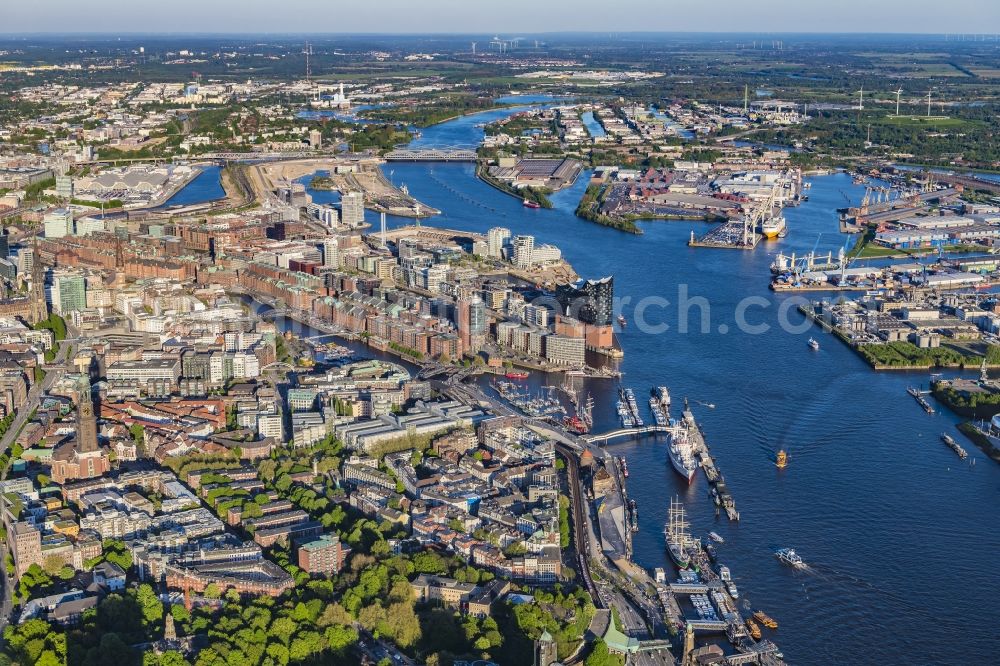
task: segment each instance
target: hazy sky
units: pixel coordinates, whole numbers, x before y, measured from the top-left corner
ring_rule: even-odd
[[[829,32],[1000,33],[1000,0],[728,0],[642,0],[631,2],[596,0],[301,0],[3,0],[0,12],[0,32],[290,32],[294,33],[395,32],[531,33],[559,31],[576,31]]]

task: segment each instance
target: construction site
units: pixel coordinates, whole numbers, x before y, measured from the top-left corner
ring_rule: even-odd
[[[365,207],[374,211],[402,217],[422,218],[437,215],[442,212],[410,196],[405,185],[397,186],[387,179],[380,168],[384,161],[376,157],[359,156],[355,157],[297,160],[258,165],[252,169],[259,175],[251,181],[271,192],[305,176],[317,174],[311,183],[313,189],[335,190],[341,193],[352,192],[363,192]]]

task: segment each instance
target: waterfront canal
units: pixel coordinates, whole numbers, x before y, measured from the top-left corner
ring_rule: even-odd
[[[221,182],[221,167],[216,165],[202,166],[200,173],[163,204],[164,207],[180,205],[190,205],[204,203],[224,198],[226,194]]]
[[[792,664],[933,663],[994,663],[995,636],[991,608],[1000,579],[990,560],[1000,549],[1000,468],[968,443],[975,467],[961,462],[939,440],[940,433],[952,430],[957,419],[945,411],[928,417],[904,389],[928,380],[927,374],[873,373],[852,351],[831,336],[814,329],[792,334],[778,327],[778,307],[789,298],[768,291],[769,264],[776,252],[838,251],[848,239],[837,232],[836,208],[864,193],[845,174],[814,178],[809,202],[787,211],[788,238],[761,244],[755,251],[690,249],[685,245],[691,231],[705,232],[705,222],[643,222],[644,236],[631,236],[578,219],[572,213],[586,185],[586,175],[570,188],[553,195],[554,210],[532,210],[475,178],[472,164],[396,164],[385,168],[418,199],[445,212],[423,224],[484,233],[497,225],[558,245],[578,272],[585,277],[615,276],[615,291],[631,324],[619,335],[625,354],[622,381],[643,398],[652,386],[668,385],[674,397],[674,416],[687,395],[742,515],[739,525],[716,518],[702,474],[688,487],[668,465],[663,442],[651,439],[612,444],[611,451],[629,460],[628,492],[638,503],[640,529],[635,538],[635,560],[644,567],[668,566],[661,533],[671,493],[684,499],[696,537],[715,529],[727,540],[719,548],[720,560],[731,568],[741,593],[740,606],[763,609],[781,623],[773,637]],[[509,109],[468,116],[424,130],[415,147],[476,145],[483,133],[476,125],[513,112]],[[600,431],[619,427],[614,411],[617,382],[593,380],[585,388],[596,399],[595,428]],[[710,307],[708,328],[702,331],[698,307],[690,308],[691,331],[679,333],[678,287],[685,284],[690,297],[705,297]],[[647,310],[648,323],[670,325],[665,333],[642,332],[634,323],[636,303],[649,295],[667,299],[671,305]],[[801,573],[781,566],[772,554],[779,547],[795,547],[811,567]],[[737,308],[748,296],[762,299],[745,313],[749,323],[770,325],[767,333],[749,334],[735,325]],[[777,449],[788,450],[790,465],[782,472],[774,467]],[[818,353],[806,348],[810,335],[822,344]],[[390,227],[412,222],[390,217]],[[794,324],[803,319],[793,311],[787,319]],[[533,376],[534,387],[547,381]]]

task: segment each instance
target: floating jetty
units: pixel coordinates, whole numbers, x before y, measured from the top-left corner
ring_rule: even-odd
[[[740,515],[736,508],[734,499],[729,492],[724,479],[708,449],[701,427],[696,422],[686,400],[682,417],[688,428],[688,435],[694,452],[702,468],[711,487],[710,494],[718,510],[724,510],[731,521],[739,521]]]
[[[922,393],[918,388],[911,387],[906,390],[928,414],[933,414],[935,411],[928,401],[924,398]]]
[[[965,460],[967,457],[967,453],[952,437],[947,434],[942,434],[941,437],[942,441],[958,455],[960,459]]]

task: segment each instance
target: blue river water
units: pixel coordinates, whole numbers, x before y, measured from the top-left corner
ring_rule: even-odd
[[[741,512],[739,524],[716,516],[703,475],[689,486],[670,468],[662,439],[642,439],[610,444],[610,450],[630,462],[629,494],[638,504],[640,528],[634,539],[635,561],[646,567],[669,566],[661,537],[670,495],[682,497],[696,537],[715,529],[727,541],[718,547],[721,561],[732,569],[744,608],[763,609],[781,623],[773,637],[792,664],[943,664],[998,663],[994,605],[1000,578],[992,559],[1000,550],[1000,468],[952,428],[960,419],[943,409],[928,416],[905,391],[907,386],[928,383],[927,373],[876,373],[836,338],[816,329],[782,330],[779,310],[793,298],[768,291],[769,264],[776,252],[835,251],[854,241],[838,233],[836,209],[864,193],[844,174],[812,178],[809,202],[786,210],[789,235],[749,251],[697,249],[685,245],[691,232],[704,233],[707,223],[682,221],[643,223],[644,235],[628,235],[578,219],[573,211],[586,186],[586,174],[569,189],[554,194],[552,210],[532,210],[475,178],[472,164],[396,164],[386,166],[396,183],[405,182],[415,197],[444,212],[423,224],[479,232],[500,225],[557,245],[582,277],[614,275],[616,296],[629,324],[621,333],[623,382],[643,398],[653,386],[669,385],[677,412],[687,396]],[[477,126],[512,111],[479,113],[425,129],[416,147],[476,145],[483,135]],[[617,429],[615,409],[616,380],[588,380],[585,389],[595,400],[595,430]],[[779,564],[772,554],[779,547],[795,547],[810,567],[797,572]],[[707,301],[708,324],[703,330],[699,306],[688,306],[689,331],[680,331],[683,296]],[[978,463],[962,463],[938,438],[951,431]],[[662,333],[635,325],[637,303],[648,297],[660,298],[644,312],[648,325],[667,324]],[[767,326],[766,332],[745,332],[735,324],[742,309],[748,322]],[[773,463],[779,447],[789,451],[789,468],[779,472]],[[561,383],[558,377],[531,377],[532,386]],[[790,325],[802,325],[803,317],[792,310],[786,317]],[[822,344],[817,353],[805,345],[811,335]],[[390,227],[412,221],[389,217]]]
[[[580,115],[581,119],[591,137],[596,138],[601,138],[606,136],[606,132],[599,122],[595,118],[593,111],[588,111]]]
[[[225,197],[225,191],[221,183],[221,167],[211,165],[203,167],[201,173],[166,202],[163,206],[190,205],[211,201]]]

